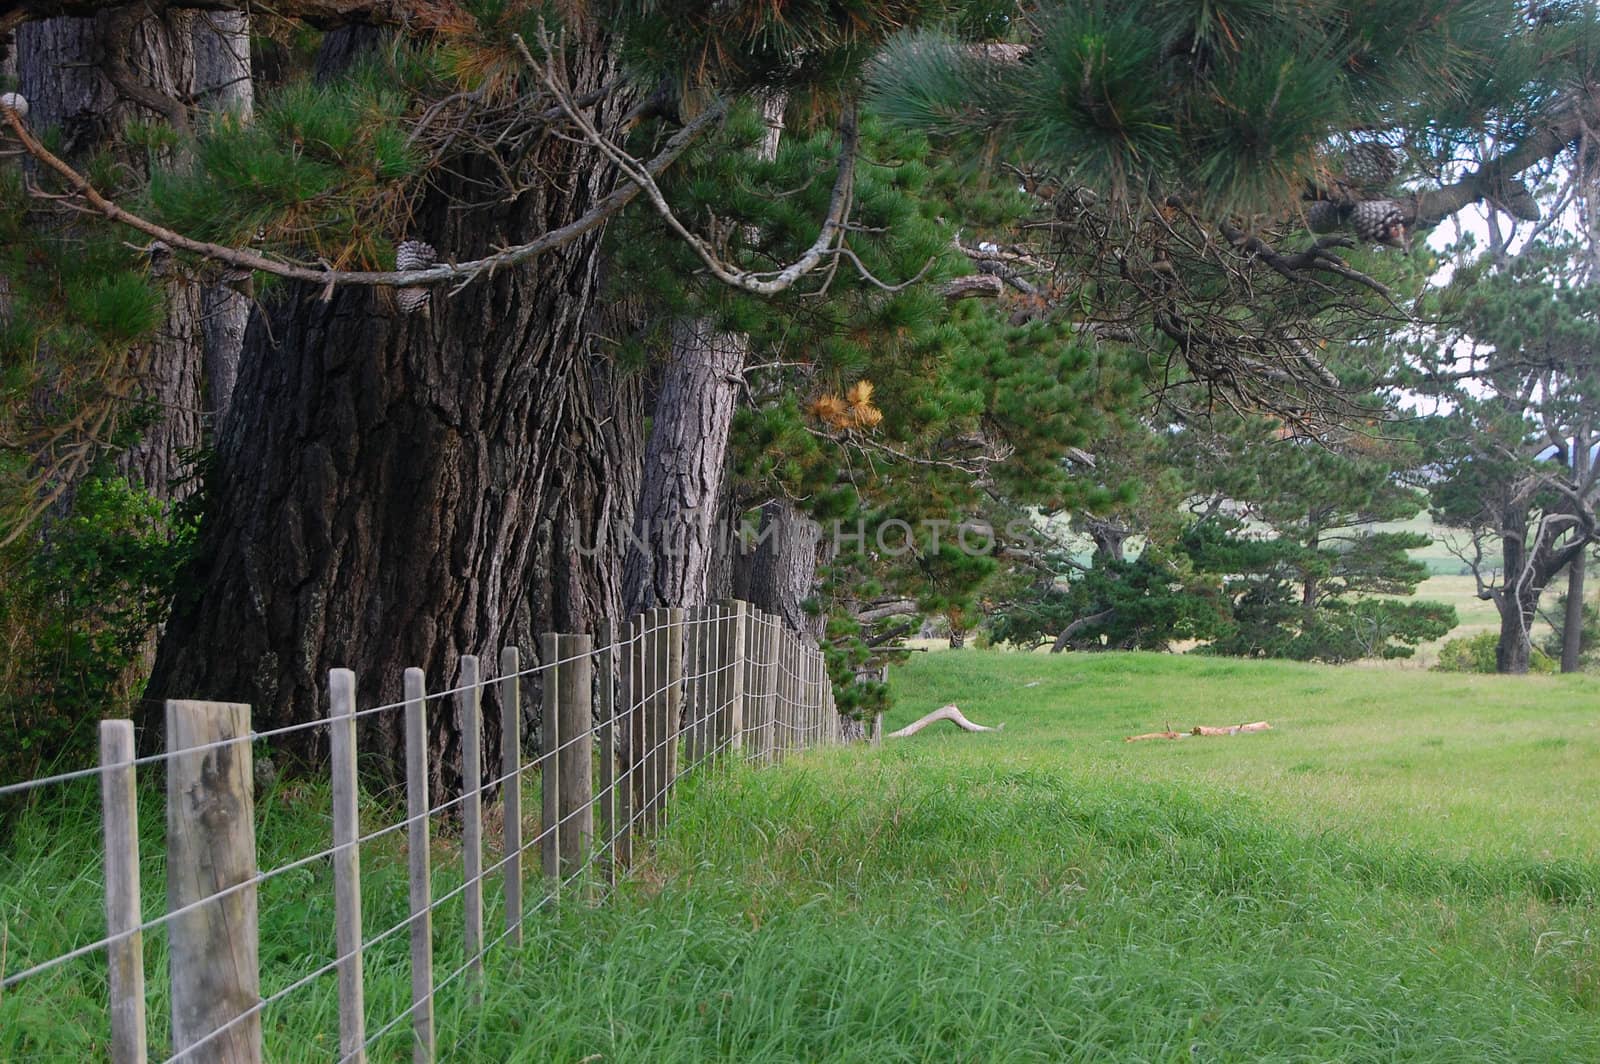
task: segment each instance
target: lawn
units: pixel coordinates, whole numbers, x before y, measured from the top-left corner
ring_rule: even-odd
[[[530,920],[527,946],[490,954],[480,1007],[452,986],[440,1010],[445,1059],[543,1061],[1599,1061],[1600,1054],[1600,687],[1582,678],[1497,679],[1146,655],[1029,655],[974,652],[920,655],[895,672],[895,726],[950,700],[998,735],[931,731],[877,748],[809,753],[776,770],[714,772],[686,785],[661,844],[618,895],[599,907],[571,900]],[[93,890],[41,892],[69,867],[93,885],[86,815],[38,811],[22,846],[0,859],[0,915],[18,932],[92,923]],[[50,1060],[103,1053],[92,963],[37,992],[0,999],[0,1058]],[[270,986],[331,957],[326,873],[320,868],[263,904]],[[333,984],[324,979],[268,1013],[269,1060],[326,1060],[333,1031]],[[325,795],[283,791],[262,813],[264,846],[319,846]],[[397,847],[364,851],[370,936],[403,909]],[[369,960],[369,1008],[375,1028],[404,1001],[404,946]],[[1127,733],[1264,718],[1275,730],[1241,737],[1124,744]],[[457,926],[445,914],[437,940],[441,973],[458,964]],[[77,842],[77,861],[48,870],[25,856],[32,845],[56,851]],[[380,1042],[374,1060],[410,1059],[399,1037]],[[49,905],[50,920],[20,926],[16,917]]]

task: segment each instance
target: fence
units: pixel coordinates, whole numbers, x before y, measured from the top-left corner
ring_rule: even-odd
[[[340,1062],[363,1061],[376,1040],[409,1021],[414,1061],[432,1061],[437,1054],[436,999],[447,985],[479,979],[486,953],[503,942],[520,946],[527,915],[569,893],[589,899],[615,884],[633,859],[634,841],[660,832],[680,778],[713,762],[771,764],[800,749],[843,739],[821,651],[769,615],[737,600],[688,610],[652,609],[614,633],[542,636],[538,666],[523,668],[516,647],[502,650],[496,676],[482,676],[478,658],[462,657],[456,687],[429,693],[421,669],[405,670],[402,702],[357,708],[353,672],[331,670],[327,718],[260,733],[251,731],[249,706],[191,701],[167,702],[165,753],[136,758],[130,721],[101,722],[100,766],[0,788],[0,797],[97,775],[100,783],[105,849],[106,936],[0,978],[0,992],[76,959],[105,950],[112,1059],[119,1064],[148,1059],[144,935],[164,927],[169,937],[171,1061],[253,1062],[262,1060],[262,1016],[271,1007],[323,976],[337,979]],[[332,792],[332,846],[264,871],[257,870],[251,743],[313,728],[327,728]],[[335,924],[334,959],[262,997],[257,890],[275,878],[324,860],[331,861]],[[357,721],[391,711],[404,714],[406,817],[363,833],[358,811]],[[164,914],[142,921],[136,773],[158,763],[166,770],[167,902]],[[408,917],[370,936],[362,920],[361,845],[404,831],[407,851]],[[364,994],[364,953],[402,932],[409,936],[410,1004],[371,1029]],[[449,698],[461,729],[462,782],[458,796],[430,805],[429,704]],[[461,884],[433,897],[432,821],[446,812],[460,819]],[[432,916],[445,905],[459,905],[463,921],[461,963],[437,981]],[[485,689],[500,714],[503,757],[492,779],[482,778],[481,731]],[[524,759],[522,680],[536,676],[542,685],[538,756]],[[498,793],[503,815],[502,858],[484,868],[484,793]],[[485,944],[484,885],[496,876],[500,882],[504,929]],[[521,794],[536,772],[541,803],[537,829],[526,834]],[[524,853],[540,848],[540,882],[531,891],[524,879]]]

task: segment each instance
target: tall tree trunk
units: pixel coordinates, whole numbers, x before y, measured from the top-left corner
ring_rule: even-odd
[[[788,626],[817,638],[822,635],[822,619],[807,612],[804,604],[814,595],[821,537],[820,526],[786,498],[766,503],[763,508],[758,545],[751,560],[748,591],[750,600],[755,606],[782,617]]]
[[[1587,558],[1587,551],[1576,555],[1568,567],[1568,584],[1566,596],[1561,664],[1561,672],[1568,673],[1581,671],[1582,663],[1584,616],[1584,592]]]
[[[1534,587],[1529,575],[1531,568],[1527,560],[1524,540],[1521,535],[1503,535],[1501,541],[1504,586],[1495,593],[1494,600],[1500,615],[1500,632],[1496,652],[1496,669],[1498,673],[1523,674],[1529,671],[1531,657],[1531,640],[1529,632],[1542,588]],[[1525,516],[1520,525],[1509,521],[1502,523],[1503,528],[1529,527]]]
[[[1575,554],[1568,566],[1568,581],[1560,668],[1564,674],[1582,670],[1583,604],[1587,550],[1583,549]],[[1580,428],[1572,442],[1573,481],[1579,485],[1587,483],[1592,459],[1589,434],[1585,426]]]
[[[173,9],[152,15],[139,8],[121,8],[89,18],[57,18],[25,23],[16,30],[19,90],[30,103],[29,122],[37,128],[59,127],[65,156],[77,160],[110,148],[125,164],[143,170],[148,162],[143,151],[117,151],[128,122],[165,119],[180,127],[188,123],[187,105],[194,93],[194,12]],[[186,475],[185,453],[199,446],[201,435],[203,358],[202,301],[198,287],[170,270],[165,320],[145,348],[133,353],[139,381],[135,399],[150,407],[154,416],[138,441],[119,457],[119,468],[133,481],[164,499],[189,493],[191,484],[174,484]],[[171,262],[155,255],[151,267],[158,276]]]
[[[748,340],[745,335],[718,331],[708,319],[675,322],[670,356],[663,372],[644,461],[642,488],[624,568],[626,610],[629,616],[655,606],[695,606],[707,602],[708,575],[716,556],[730,432]]]
[[[151,697],[195,697],[249,702],[258,731],[323,716],[326,671],[339,665],[356,669],[362,706],[399,701],[404,668],[421,666],[435,691],[454,685],[460,654],[492,658],[507,643],[531,650],[537,631],[590,632],[601,618],[617,616],[619,545],[606,532],[630,523],[635,475],[621,468],[640,429],[638,392],[586,343],[601,267],[598,231],[516,269],[500,271],[452,295],[435,288],[427,311],[404,316],[388,292],[343,288],[326,301],[306,287],[291,288],[251,320],[231,413],[223,424],[192,587],[204,590],[176,604],[150,686]],[[460,260],[486,254],[509,233],[537,233],[572,221],[608,192],[614,175],[596,151],[565,137],[540,140],[530,167],[562,178],[541,182],[509,201],[494,193],[499,170],[489,158],[465,156],[430,191],[409,234]],[[439,784],[447,794],[459,785],[459,724],[450,705],[435,705],[430,718]],[[606,40],[571,42],[567,67],[578,94],[594,89],[617,73]],[[364,747],[392,772],[402,761],[402,715],[392,712],[368,717]],[[284,744],[294,755],[321,755],[319,732],[312,728]],[[612,97],[596,113],[602,129],[614,131],[627,101]],[[485,762],[497,764],[499,731],[494,714],[485,714]]]
[[[644,465],[642,491],[625,565],[626,608],[630,615],[655,606],[695,606],[710,601],[709,576],[718,563],[727,451],[738,394],[738,386],[749,344],[747,335],[720,331],[707,318],[674,323],[669,358],[663,370]],[[762,103],[766,130],[756,156],[763,161],[775,160],[781,137],[786,96],[779,94]]]
[[[1527,608],[1530,616],[1534,605],[1530,603],[1525,606],[1517,601],[1514,596],[1506,595],[1503,601],[1500,612],[1501,620],[1499,638],[1496,651],[1496,672],[1504,674],[1524,674],[1529,671],[1531,660],[1531,643],[1527,635],[1528,623],[1522,611]]]
[[[194,84],[196,104],[204,111],[215,113],[228,112],[247,122],[253,114],[254,94],[251,75],[248,15],[240,11],[217,11],[198,15],[194,21]],[[205,383],[205,408],[215,428],[228,409],[236,379],[251,304],[244,294],[225,284],[205,285],[201,293]]]
[[[741,549],[741,523],[744,503],[726,479],[723,492],[717,506],[717,515],[713,523],[712,556],[706,579],[706,593],[708,602],[728,598],[746,598],[748,560]]]

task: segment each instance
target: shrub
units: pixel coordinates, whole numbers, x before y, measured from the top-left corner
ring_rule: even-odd
[[[1436,671],[1466,673],[1494,673],[1496,669],[1496,655],[1499,639],[1497,632],[1487,631],[1471,637],[1452,639],[1442,645],[1437,663],[1434,667]],[[1559,663],[1535,646],[1530,654],[1530,673],[1555,673]]]
[[[0,719],[7,720],[10,743],[0,753],[0,780],[27,779],[65,760],[80,759],[94,742],[94,721],[127,713],[142,679],[143,655],[151,636],[165,618],[177,574],[192,547],[194,527],[165,505],[120,477],[102,474],[88,477],[76,491],[70,512],[0,558],[0,637],[6,649],[0,656]]]

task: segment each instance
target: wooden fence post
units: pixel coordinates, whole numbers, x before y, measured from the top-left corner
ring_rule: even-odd
[[[498,693],[501,712],[501,734],[503,790],[503,817],[504,905],[507,936],[514,947],[523,945],[522,913],[523,891],[521,802],[522,784],[520,677],[520,655],[517,647],[503,647],[499,658],[500,678],[498,682]]]
[[[762,652],[762,666],[766,673],[765,688],[765,707],[762,711],[763,724],[766,728],[766,756],[762,762],[770,765],[778,760],[779,741],[778,724],[779,704],[782,700],[782,667],[779,663],[779,654],[782,650],[782,627],[776,614],[767,613],[766,618],[766,645]]]
[[[686,717],[692,715],[696,722],[688,759],[690,767],[696,767],[715,752],[714,733],[718,699],[718,676],[715,670],[720,659],[719,642],[720,606],[709,602],[686,612],[693,624],[686,623],[686,633],[694,632],[694,657],[685,661],[684,672],[696,674],[698,690],[695,705],[686,709]]]
[[[558,814],[560,845],[560,865],[563,875],[571,875],[581,867],[592,847],[594,831],[592,766],[593,760],[592,698],[593,680],[593,638],[587,634],[559,636],[557,642],[564,658],[557,711],[560,721],[558,732],[560,737]]]
[[[614,857],[623,869],[630,866],[632,858],[632,844],[639,807],[640,751],[642,747],[642,729],[639,705],[642,682],[641,650],[642,640],[642,618],[636,616],[623,626],[624,635],[620,661],[619,693],[620,697],[618,746],[623,768],[616,785],[617,823],[614,844]]]
[[[782,747],[786,758],[798,745],[799,708],[798,701],[800,690],[798,675],[798,641],[791,631],[784,627],[781,632],[783,647],[783,662],[784,698],[782,708],[785,718],[785,726],[781,731],[783,738]]]
[[[108,983],[111,1032],[111,1059],[114,1064],[144,1064],[147,1059],[147,1032],[141,922],[141,886],[134,760],[135,756],[134,729],[130,720],[105,720],[99,727],[103,827],[105,848],[105,906],[108,937],[126,935],[108,946]]]
[[[667,721],[669,713],[667,693],[669,688],[668,643],[674,633],[667,608],[656,607],[647,611],[647,637],[645,643],[644,673],[646,682],[646,695],[642,714],[645,724],[645,796],[641,804],[643,829],[653,835],[659,830],[665,793],[668,736]]]
[[[257,874],[253,808],[253,779],[249,705],[172,699],[166,703],[168,834],[168,911],[197,906],[169,922],[172,1044],[175,1058],[190,1064],[259,1064],[263,1057],[260,1012],[239,1018],[260,1004]],[[209,903],[199,904],[219,891],[251,883]]]
[[[793,712],[792,747],[796,750],[804,749],[807,742],[808,728],[807,697],[809,664],[805,645],[797,633],[792,636],[792,647],[791,654],[793,670],[792,682],[794,691]]]
[[[786,668],[787,641],[785,630],[774,620],[774,640],[773,667],[775,679],[774,685],[772,761],[781,761],[787,736],[786,725],[787,718],[788,678]]]
[[[744,610],[743,661],[742,666],[744,690],[746,694],[743,743],[746,750],[745,759],[759,761],[762,749],[760,723],[760,694],[761,690],[760,649],[763,630],[758,609],[747,602]]]
[[[414,1039],[413,1058],[415,1064],[432,1064],[437,1051],[434,1021],[431,874],[427,728],[424,672],[417,668],[408,668],[404,674],[408,842],[412,1022]]]
[[[654,768],[653,745],[655,741],[654,683],[656,609],[646,610],[634,619],[635,645],[631,654],[631,682],[630,707],[632,742],[632,778],[630,782],[634,836],[648,832],[651,809],[651,787]]]
[[[804,695],[801,701],[804,715],[804,730],[802,734],[802,745],[806,748],[817,746],[818,698],[815,652],[813,648],[802,642],[801,651],[803,661],[802,680],[804,687]]]
[[[543,665],[542,679],[540,759],[541,773],[541,867],[543,876],[552,880],[559,880],[560,833],[559,791],[561,769],[559,751],[563,737],[560,732],[561,716],[558,710],[562,673],[566,667],[561,661],[561,637],[555,633],[545,633],[540,636],[540,660]]]
[[[704,675],[699,741],[700,751],[695,763],[717,756],[721,748],[721,735],[724,731],[724,669],[725,665],[724,634],[724,607],[719,603],[710,603],[701,608],[703,623],[701,662],[699,669]]]
[[[482,824],[481,683],[478,657],[464,654],[460,660],[460,672],[456,702],[462,740],[462,835],[464,883],[464,948],[467,968],[466,979],[472,981],[481,977],[483,930],[482,895]]]
[[[679,769],[679,723],[682,719],[684,659],[684,609],[670,606],[666,611],[668,630],[665,646],[665,676],[663,737],[662,782],[658,822],[664,822],[668,802],[673,792]]]
[[[706,606],[695,606],[683,610],[685,621],[683,633],[684,657],[681,731],[685,745],[685,759],[692,768],[705,756],[706,743],[703,725],[709,691],[704,662],[706,651],[705,629]]]
[[[822,654],[815,646],[805,646],[806,664],[806,692],[805,696],[806,716],[806,733],[811,746],[822,746],[822,679],[818,669]]]
[[[831,742],[845,742],[845,722],[838,717],[838,699],[834,692],[834,677],[827,677],[827,721],[832,727],[828,734]],[[825,657],[822,661],[822,671],[826,676],[827,668],[827,661]]]
[[[603,873],[607,886],[616,886],[616,865],[617,795],[615,631],[612,621],[604,620],[599,623],[599,645],[596,656],[597,681],[595,690],[598,701],[596,712],[599,722],[599,809],[600,817],[598,857],[603,863]]]
[[[717,626],[720,634],[719,643],[716,726],[713,738],[716,749],[725,747],[730,758],[742,752],[745,723],[745,661],[747,654],[746,631],[746,603],[736,599],[728,599],[721,602],[722,614]]]
[[[363,936],[360,880],[359,821],[355,713],[355,675],[350,669],[335,668],[329,671],[329,719],[333,833],[334,851],[332,855],[336,927],[341,1058],[365,1064],[365,1020],[362,946]]]
[[[822,745],[827,741],[826,690],[826,667],[822,648],[820,644],[813,649],[813,713],[814,745]]]

